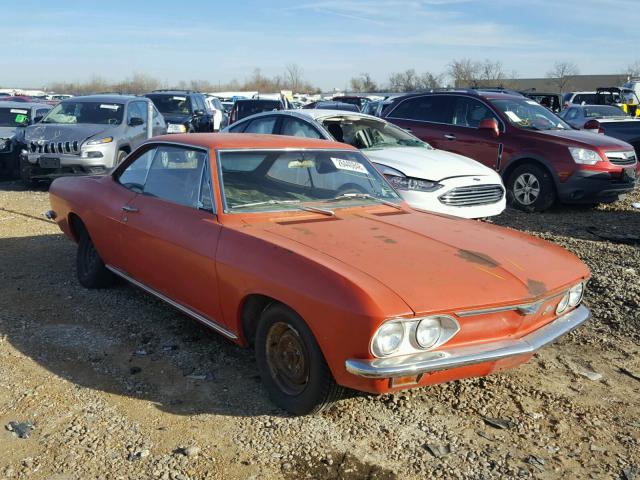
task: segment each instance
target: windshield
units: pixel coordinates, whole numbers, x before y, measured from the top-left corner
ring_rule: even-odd
[[[54,107],[40,123],[75,124],[100,124],[117,125],[121,123],[123,118],[124,104],[105,102],[63,102]]]
[[[29,123],[29,109],[13,108],[0,108],[0,126],[5,127],[15,127],[22,126]]]
[[[590,106],[588,107],[584,107],[584,113],[585,117],[590,118],[601,118],[620,117],[624,117],[628,115],[619,108],[614,106]]]
[[[190,115],[192,112],[190,100],[187,96],[179,95],[147,95],[148,98],[152,100],[158,110],[163,114]]]
[[[419,147],[431,149],[430,145],[420,140],[403,130],[395,126],[383,121],[365,118],[334,117],[323,120],[323,124],[336,141],[349,144],[359,149],[376,149],[396,147]]]
[[[225,211],[233,213],[295,210],[310,206],[330,208],[338,208],[388,202],[398,203],[402,200],[375,168],[359,152],[334,150],[312,150],[300,151],[281,150],[277,151],[254,151],[220,152],[220,162],[222,189],[224,196]]]
[[[523,99],[502,99],[500,100],[492,100],[491,103],[500,110],[512,125],[522,128],[534,130],[559,130],[572,129],[569,125],[549,110],[533,100]]]

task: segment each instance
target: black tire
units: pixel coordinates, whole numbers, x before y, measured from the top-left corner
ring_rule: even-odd
[[[77,269],[77,277],[80,284],[86,288],[92,289],[105,288],[112,285],[115,279],[114,274],[106,268],[95,247],[91,239],[87,233],[83,232],[80,237],[77,253],[76,265]]]
[[[322,353],[312,333],[300,316],[282,304],[274,304],[262,313],[257,329],[255,340],[256,358],[260,375],[271,399],[277,406],[295,415],[304,415],[319,412],[341,397],[343,388],[336,384]],[[296,365],[292,368],[283,367],[282,362],[291,363],[292,356]]]
[[[117,153],[116,162],[115,166],[117,166],[121,164],[128,154],[128,152],[124,150],[119,150]]]
[[[510,204],[516,208],[529,212],[541,212],[551,207],[556,201],[556,192],[554,182],[547,170],[534,164],[528,163],[516,167],[511,173],[507,181],[507,193]]]

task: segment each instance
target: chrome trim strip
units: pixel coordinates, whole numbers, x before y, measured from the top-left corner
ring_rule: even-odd
[[[432,351],[396,357],[364,360],[360,359],[348,359],[345,363],[346,370],[351,374],[363,377],[377,379],[419,375],[425,373],[444,370],[482,363],[495,361],[516,356],[531,354],[573,330],[588,320],[592,315],[586,306],[581,306],[576,309],[558,318],[546,325],[519,339],[509,339],[482,344],[468,346],[452,347],[448,350]]]
[[[545,297],[533,302],[522,304],[489,308],[478,309],[466,311],[458,311],[454,312],[457,316],[462,318],[472,316],[516,310],[520,311],[520,313],[525,314],[531,313],[531,308],[536,305],[539,305],[545,302],[566,294],[566,291],[561,292]]]
[[[217,323],[190,309],[178,303],[166,296],[150,287],[149,287],[134,279],[117,268],[110,265],[105,265],[107,269],[150,294],[151,294],[167,303],[177,309],[221,334],[229,338],[234,340],[238,338],[237,335],[223,327]]]

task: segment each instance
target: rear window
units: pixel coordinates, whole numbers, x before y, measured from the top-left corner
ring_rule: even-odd
[[[236,102],[237,119],[243,118],[254,114],[259,113],[266,111],[276,110],[280,110],[282,107],[280,102],[276,100],[256,100],[254,101],[240,101]]]

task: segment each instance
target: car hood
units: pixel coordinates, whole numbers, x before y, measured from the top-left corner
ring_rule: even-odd
[[[18,127],[0,126],[0,138],[10,138],[14,136],[16,132],[17,128]]]
[[[492,175],[497,177],[497,173],[472,159],[458,154],[442,150],[417,147],[390,147],[392,148],[369,149],[361,151],[373,162],[384,165],[398,170],[407,176],[436,181],[451,177]]]
[[[550,243],[509,229],[480,222],[453,218],[410,210],[400,211],[386,207],[372,209],[364,207],[345,210],[336,209],[336,217],[313,217],[302,222],[296,217],[287,217],[245,226],[241,231],[264,238],[272,235],[272,241],[286,248],[303,254],[307,248],[331,257],[379,281],[399,296],[416,313],[441,312],[467,308],[503,305],[532,300],[573,284],[590,275],[587,267],[567,251]]]
[[[75,141],[81,142],[87,139],[102,133],[106,133],[112,128],[108,125],[86,124],[43,124],[41,123],[25,128],[25,141],[34,141],[42,140],[46,142],[54,141],[58,142]]]
[[[541,134],[550,136],[561,139],[566,139],[572,141],[569,143],[578,142],[583,143],[587,146],[603,148],[608,148],[629,149],[630,145],[623,141],[604,135],[594,135],[593,133],[580,130],[545,130],[535,132]]]

